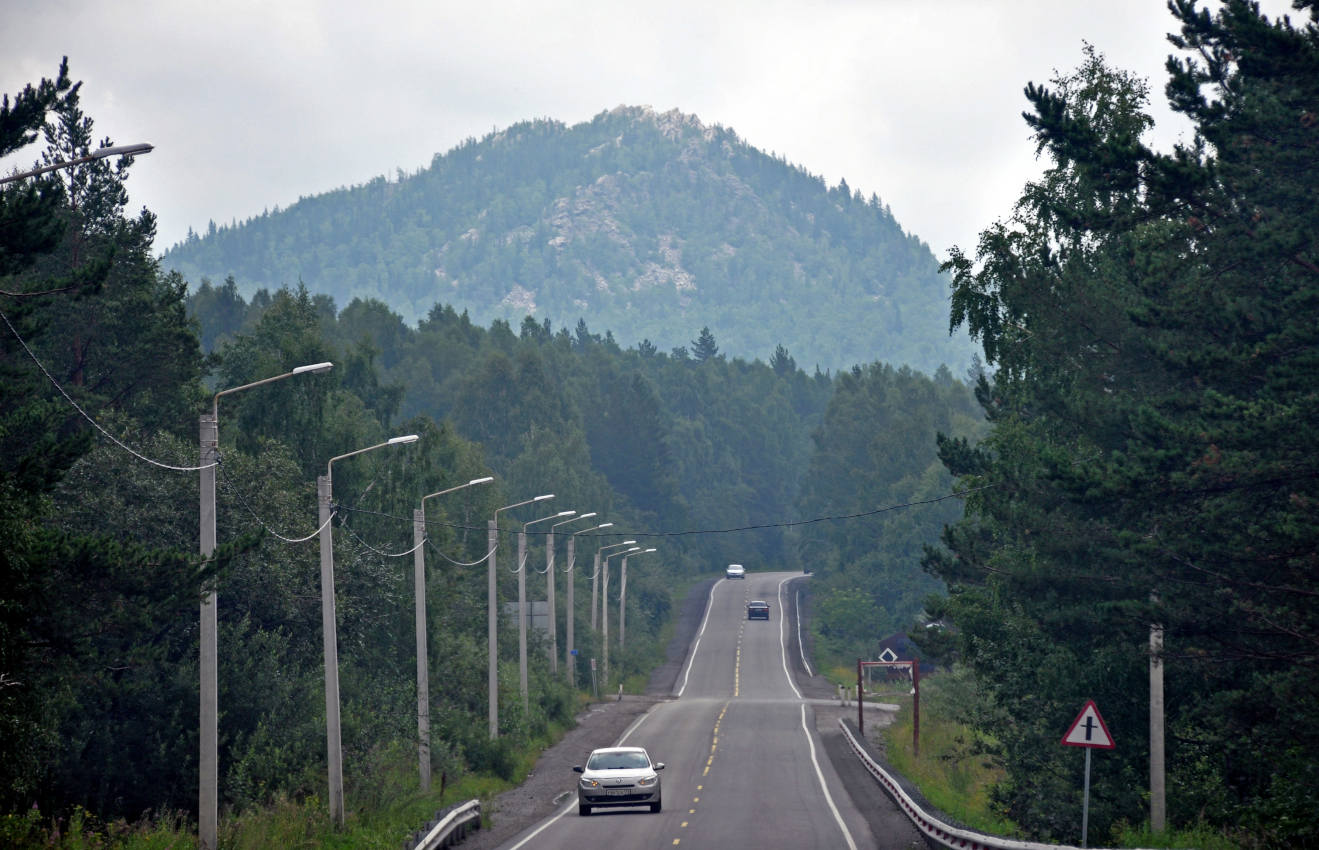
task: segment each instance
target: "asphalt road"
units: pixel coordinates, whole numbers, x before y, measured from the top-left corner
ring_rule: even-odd
[[[527,848],[651,847],[740,848],[863,848],[920,846],[900,820],[872,811],[878,798],[853,775],[841,777],[825,750],[830,720],[817,718],[817,703],[802,694],[793,671],[801,668],[796,634],[782,614],[799,573],[750,573],[745,580],[719,580],[712,588],[705,617],[674,687],[674,699],[658,703],[624,732],[618,743],[646,747],[654,760],[662,762],[663,811],[655,815],[642,808],[600,809],[585,817],[578,815],[575,795],[566,795],[555,812],[501,846],[507,850]],[[746,601],[765,599],[772,605],[770,621],[746,620]],[[568,763],[561,769],[574,778]]]

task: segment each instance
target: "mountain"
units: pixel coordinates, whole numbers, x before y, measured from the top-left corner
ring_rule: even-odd
[[[439,304],[450,305],[483,325],[500,318],[519,326],[527,315],[569,329],[581,322],[628,345],[647,340],[662,350],[688,345],[708,326],[723,354],[767,360],[781,344],[805,368],[840,369],[877,360],[933,372],[942,362],[960,373],[970,361],[973,345],[965,336],[948,336],[947,286],[927,245],[903,229],[876,196],[868,199],[749,146],[730,129],[705,125],[692,115],[621,106],[573,127],[551,120],[526,121],[435,156],[429,168],[301,199],[290,207],[188,237],[165,253],[162,264],[195,282],[233,276],[242,295],[301,283],[345,307],[353,298],[380,300],[411,324]]]

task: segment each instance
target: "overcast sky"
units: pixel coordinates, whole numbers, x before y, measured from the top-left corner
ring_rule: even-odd
[[[159,217],[158,252],[194,229],[246,218],[305,196],[427,166],[433,155],[521,120],[546,117],[574,125],[618,104],[678,110],[732,129],[751,145],[886,202],[904,228],[924,239],[941,259],[954,243],[971,250],[980,229],[1008,214],[1021,186],[1040,169],[1020,114],[1026,106],[1022,88],[1079,66],[1084,42],[1092,43],[1114,65],[1150,80],[1161,148],[1184,130],[1165,109],[1163,62],[1172,49],[1164,36],[1175,27],[1163,0],[782,0],[604,0],[423,2],[119,0],[4,0],[0,20],[0,90],[12,95],[28,83],[54,75],[65,54],[99,138],[155,144],[157,150],[137,161],[129,181],[133,210],[146,206]],[[37,146],[0,162],[0,171],[29,165],[39,154]],[[1284,0],[1265,0],[1266,11],[1286,11]]]

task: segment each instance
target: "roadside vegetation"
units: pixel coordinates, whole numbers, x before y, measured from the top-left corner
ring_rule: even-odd
[[[1009,777],[1002,764],[998,742],[978,731],[972,718],[992,710],[964,666],[921,678],[920,757],[914,753],[912,698],[908,688],[876,687],[875,700],[900,706],[895,719],[880,732],[885,757],[892,769],[914,784],[933,807],[959,825],[991,835],[1028,840],[1029,836],[1007,816],[1002,787]],[[1182,850],[1245,850],[1251,843],[1220,828],[1204,824],[1153,833],[1146,822],[1135,826],[1124,821],[1114,824],[1108,835],[1090,834],[1090,845],[1119,848],[1178,848]],[[1080,752],[1074,750],[1070,775],[1079,786],[1082,780]],[[1105,789],[1092,786],[1092,795],[1105,795]],[[1082,810],[1078,806],[1073,814],[1079,825]]]

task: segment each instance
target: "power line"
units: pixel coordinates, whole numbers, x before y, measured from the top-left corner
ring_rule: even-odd
[[[125,444],[112,435],[96,421],[73,399],[50,373],[31,350],[5,314],[0,310],[0,317],[23,349],[50,383],[54,386],[70,405],[100,433],[117,446],[136,458],[157,467],[173,471],[196,472],[218,465],[214,464],[187,467],[170,465],[146,457]]]
[[[259,525],[269,534],[277,539],[286,543],[295,544],[306,542],[318,536],[328,523],[333,520],[335,514],[332,512],[329,518],[323,524],[310,534],[304,537],[295,539],[284,536],[277,532],[252,508],[250,504],[237,489],[225,478],[220,479],[228,495],[233,496],[252,516]],[[215,466],[222,468],[218,459]]]
[[[590,535],[594,537],[673,537],[732,533],[781,528],[788,528],[821,523],[865,518],[903,509],[933,504],[951,499],[962,498],[970,494],[999,486],[998,484],[988,484],[977,487],[950,493],[942,496],[880,507],[872,510],[849,514],[831,515],[802,520],[774,522],[724,528],[696,529],[673,531],[643,531],[609,532]],[[383,512],[343,505],[336,505],[337,509],[349,512],[366,514],[411,523],[412,519]],[[459,530],[480,531],[481,527],[427,519],[426,523]],[[550,531],[525,531],[529,535],[549,535]],[[500,532],[511,535],[519,532],[514,530]]]

